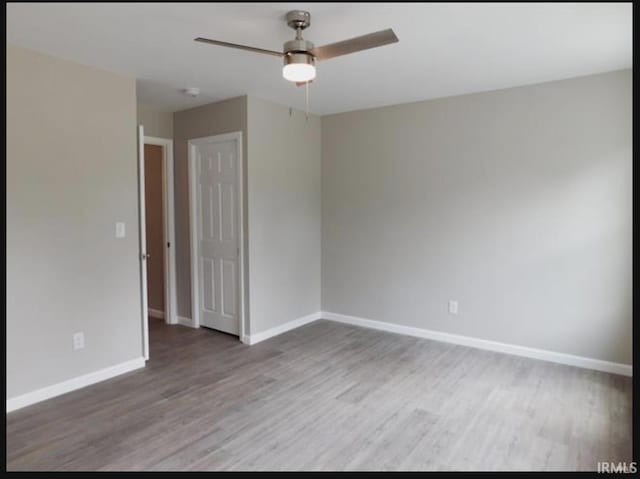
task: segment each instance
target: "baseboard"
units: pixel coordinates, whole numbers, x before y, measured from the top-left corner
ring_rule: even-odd
[[[145,367],[145,359],[141,357],[77,377],[28,393],[12,398],[6,400],[7,413],[11,412],[36,403],[76,390],[120,375],[141,368]]]
[[[159,310],[151,308],[148,308],[148,312],[149,316],[159,319],[163,319],[165,318],[165,314],[164,311]]]
[[[467,346],[476,348],[536,359],[605,372],[628,376],[632,376],[632,365],[617,363],[545,350],[498,342],[465,336],[412,327],[346,315],[322,311],[321,318],[353,325],[444,342]]]
[[[243,336],[241,339],[243,343],[253,345],[270,338],[284,333],[293,329],[300,327],[316,320],[321,319],[321,312],[317,312],[288,322],[278,326],[259,333],[252,334]]]
[[[191,318],[181,317],[183,316],[178,316],[177,324],[193,328],[195,327],[193,322]]]

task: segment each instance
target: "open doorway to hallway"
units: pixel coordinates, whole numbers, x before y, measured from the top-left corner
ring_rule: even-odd
[[[165,265],[168,254],[167,249],[170,245],[166,238],[166,220],[165,216],[166,204],[166,188],[164,147],[157,144],[145,143],[144,147],[145,175],[145,198],[147,261],[147,295],[149,317],[162,320],[166,318],[165,305],[169,302],[166,297],[167,271]]]
[[[173,165],[173,140],[144,136],[143,153],[141,163],[140,199],[141,203],[141,239],[143,243],[142,257],[143,265],[146,275],[146,287],[142,290],[148,313],[148,321],[163,321],[169,324],[177,324],[177,316],[175,266],[174,210]]]

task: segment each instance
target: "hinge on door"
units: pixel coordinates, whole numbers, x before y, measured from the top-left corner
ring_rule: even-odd
[[[171,245],[170,242],[167,242],[167,248],[170,248]]]

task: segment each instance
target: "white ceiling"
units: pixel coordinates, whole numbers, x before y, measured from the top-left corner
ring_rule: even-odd
[[[253,3],[131,3],[100,4],[96,3],[11,3],[7,5],[7,36],[8,42],[86,64],[137,77],[139,102],[170,112],[235,96],[247,94],[303,109],[305,92],[281,78],[281,60],[270,56],[196,43],[192,39],[201,36],[281,51],[282,42],[293,38],[293,32],[284,22],[284,13],[295,8],[309,10],[313,17],[304,37],[320,45],[391,27],[400,39],[399,43],[318,63],[318,77],[310,89],[311,112],[325,114],[541,82],[632,67],[632,3],[534,3],[528,4],[482,3],[441,3],[419,4],[386,3]],[[179,91],[189,86],[200,87],[202,94],[194,100]]]

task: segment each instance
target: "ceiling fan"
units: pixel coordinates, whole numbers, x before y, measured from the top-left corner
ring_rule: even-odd
[[[194,41],[210,44],[240,49],[280,57],[284,59],[283,77],[299,86],[312,81],[316,76],[315,61],[319,60],[323,61],[332,58],[397,42],[399,40],[391,28],[315,48],[313,43],[304,39],[301,32],[311,25],[311,16],[309,12],[300,10],[293,10],[286,14],[287,25],[296,31],[296,38],[284,43],[282,52],[199,37]]]

